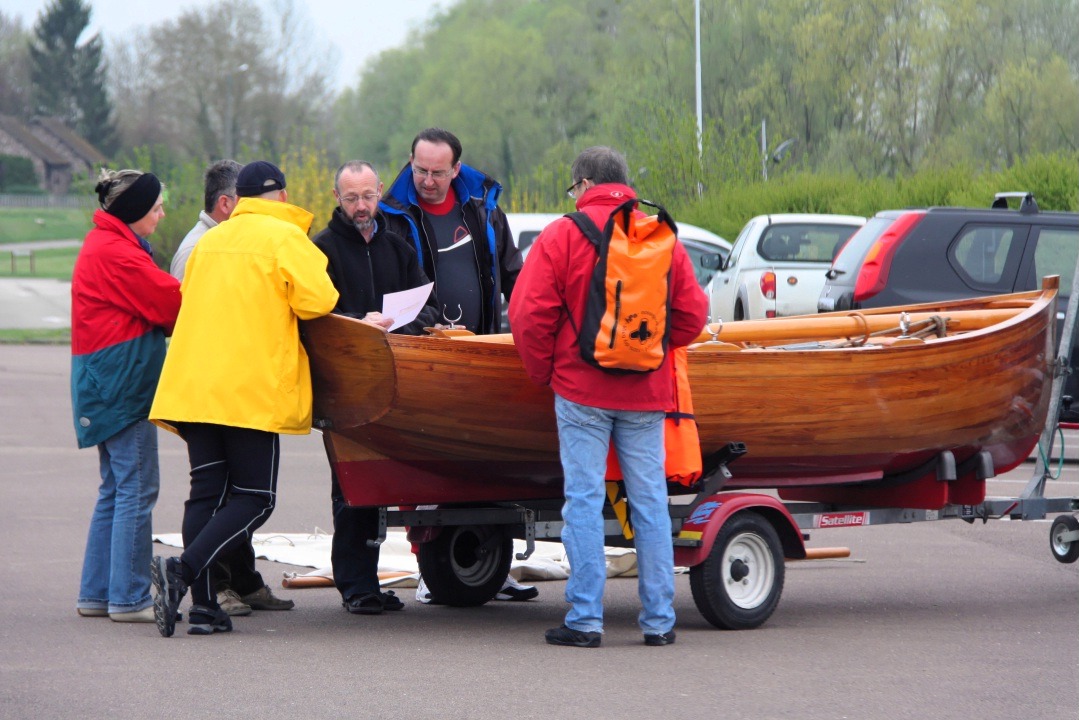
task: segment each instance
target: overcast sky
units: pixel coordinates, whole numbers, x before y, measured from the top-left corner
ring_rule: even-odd
[[[356,84],[359,70],[367,58],[385,49],[401,45],[405,40],[410,29],[416,27],[435,13],[437,8],[452,6],[454,0],[445,0],[441,3],[431,0],[296,0],[295,7],[301,13],[305,11],[313,31],[320,34],[325,41],[335,46],[339,54],[335,57],[327,53],[326,61],[337,66],[331,75],[337,91]],[[156,2],[152,0],[90,0],[92,11],[90,32],[100,32],[106,41],[135,29],[148,27],[177,17],[187,10],[209,6],[213,0],[178,0],[174,2]],[[31,29],[48,0],[3,0],[0,9],[7,15],[21,17],[25,28]],[[255,0],[256,4],[267,10],[274,7],[274,0]]]

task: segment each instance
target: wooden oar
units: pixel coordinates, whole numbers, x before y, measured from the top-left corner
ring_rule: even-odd
[[[772,343],[789,341],[824,340],[839,338],[859,339],[875,333],[900,327],[900,314],[895,314],[867,315],[855,314],[839,317],[831,315],[741,321],[719,324],[716,333],[706,330],[699,335],[696,342],[706,342],[713,339],[730,343]],[[925,312],[907,314],[908,322],[912,324],[937,316],[946,318],[949,333],[979,330],[1008,320],[1020,313],[1022,309],[986,309],[982,310],[953,310],[939,313]]]
[[[715,338],[706,328],[694,342],[700,343],[715,339],[730,343],[773,343],[789,341],[822,340],[841,338],[859,339],[866,335],[899,328],[901,313],[837,315],[833,313],[819,316],[805,316],[712,324],[720,328]],[[991,326],[1011,318],[1029,307],[1030,303],[1022,303],[1023,307],[997,307],[974,310],[951,310],[936,312],[913,312],[907,314],[908,322],[912,325],[931,317],[943,317],[948,319],[947,328],[949,332],[967,332]],[[513,343],[512,335],[505,333],[493,335],[477,335],[454,336],[452,340],[485,343]]]

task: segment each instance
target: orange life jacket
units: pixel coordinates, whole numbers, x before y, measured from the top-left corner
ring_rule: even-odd
[[[698,430],[695,420],[688,374],[687,348],[681,347],[673,350],[671,354],[672,381],[675,385],[673,408],[668,408],[664,423],[665,455],[665,473],[669,481],[690,487],[700,479],[702,472],[702,460]],[[622,480],[622,476],[613,442],[609,450],[606,481]]]

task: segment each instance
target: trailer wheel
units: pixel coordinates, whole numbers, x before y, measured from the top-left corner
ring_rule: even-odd
[[[450,606],[465,607],[482,605],[492,599],[501,588],[510,569],[513,547],[513,536],[502,526],[492,525],[445,526],[435,539],[420,545],[418,556],[419,569],[431,593],[432,601]]]
[[[1060,515],[1052,522],[1050,533],[1050,548],[1055,559],[1062,563],[1074,563],[1079,557],[1079,540],[1071,539],[1065,539],[1066,535],[1079,530],[1079,519],[1072,515]]]
[[[690,584],[696,606],[706,620],[718,628],[734,630],[755,628],[763,624],[775,610],[781,596],[785,574],[782,546],[777,532],[770,522],[756,512],[742,511],[729,518],[719,530],[712,548],[704,562],[690,569]]]

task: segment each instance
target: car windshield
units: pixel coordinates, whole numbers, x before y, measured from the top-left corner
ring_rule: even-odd
[[[851,225],[828,225],[804,223],[795,224],[778,224],[769,226],[762,236],[759,245],[759,253],[762,258],[773,261],[798,262],[830,262],[843,244],[859,227]]]

